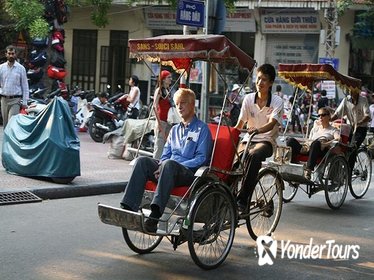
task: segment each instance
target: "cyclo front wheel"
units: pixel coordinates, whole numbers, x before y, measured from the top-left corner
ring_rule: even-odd
[[[236,222],[236,209],[235,211],[233,200],[227,192],[219,187],[216,188],[211,186],[197,198],[196,203],[193,204],[191,211],[190,220],[187,232],[187,237],[190,254],[195,264],[204,269],[212,269],[218,267],[226,258],[231,248],[235,234]]]
[[[364,147],[358,150],[356,159],[354,167],[352,173],[351,181],[349,185],[350,192],[354,198],[358,199],[363,197],[367,192],[370,185],[372,172],[372,167],[371,158],[368,152]]]
[[[159,245],[162,240],[163,236],[150,235],[139,231],[127,230],[126,228],[122,228],[123,238],[124,236],[125,241],[129,247],[130,249],[139,254],[143,254],[148,253],[152,251]]]
[[[348,169],[349,171],[348,163],[343,156],[336,156],[329,159],[326,164],[327,171],[324,172],[328,174],[325,179],[325,198],[328,205],[331,209],[337,209],[341,207],[344,202],[348,189]]]
[[[247,213],[249,214],[246,220],[247,229],[251,237],[255,240],[261,235],[270,235],[276,228],[279,221],[282,209],[283,191],[283,185],[280,177],[276,171],[272,169],[266,168],[259,171],[258,182],[251,192],[249,197]]]

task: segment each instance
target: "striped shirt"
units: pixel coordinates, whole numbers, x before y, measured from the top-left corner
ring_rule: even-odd
[[[0,94],[4,96],[22,96],[23,105],[27,105],[27,101],[29,97],[29,89],[26,72],[25,68],[19,63],[16,60],[13,66],[9,67],[8,62],[6,62],[0,65]]]

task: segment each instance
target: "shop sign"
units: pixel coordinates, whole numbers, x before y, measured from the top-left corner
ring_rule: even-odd
[[[320,85],[320,90],[326,90],[327,94],[328,95],[326,95],[328,99],[334,99],[336,96],[336,86],[335,81],[331,80],[332,81],[322,81]]]
[[[153,7],[145,9],[145,18],[147,27],[151,29],[172,30],[181,30],[184,28],[180,25],[176,25],[176,12],[167,7]]]
[[[225,26],[224,31],[229,32],[256,32],[256,24],[253,12],[251,10],[245,9],[237,9],[233,12],[229,13],[227,13],[226,22]]]
[[[151,29],[166,30],[182,30],[183,26],[176,23],[177,15],[176,11],[170,8],[166,7],[153,7],[145,9],[145,18],[147,27]],[[254,16],[253,11],[246,8],[238,9],[231,13],[227,13],[225,26],[224,31],[229,32],[256,32],[256,25]],[[197,29],[197,27],[191,26],[191,30]]]
[[[277,10],[263,10],[261,16],[261,29],[262,33],[303,33],[316,34],[320,32],[320,22],[319,18],[318,13],[309,11],[299,11],[291,12],[293,11],[284,12]]]

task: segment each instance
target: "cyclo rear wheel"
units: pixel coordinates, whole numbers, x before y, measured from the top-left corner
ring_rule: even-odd
[[[236,222],[236,211],[234,205],[233,200],[227,192],[219,187],[211,186],[199,196],[193,205],[191,211],[190,220],[187,232],[187,237],[190,254],[195,264],[204,269],[212,269],[218,267],[226,258],[231,248],[235,234]]]
[[[357,153],[357,155],[354,167],[352,173],[351,181],[349,185],[350,192],[354,198],[358,199],[363,197],[367,192],[370,185],[372,172],[372,167],[371,158],[366,148],[360,148]]]
[[[251,237],[255,240],[261,235],[270,235],[276,228],[278,224],[282,210],[283,190],[283,184],[281,179],[277,172],[272,169],[266,168],[259,171],[258,182],[251,192],[248,203],[249,209],[247,209],[249,215],[246,220],[247,229]]]
[[[348,169],[349,171],[348,163],[343,156],[335,156],[326,161],[326,166],[327,170],[325,172],[327,175],[324,182],[325,186],[325,198],[328,205],[331,209],[337,209],[341,207],[344,202],[348,189]]]
[[[283,199],[284,202],[287,203],[291,201],[295,196],[297,192],[299,184],[292,182],[284,182]]]
[[[162,240],[163,236],[150,235],[142,232],[138,231],[127,230],[126,228],[122,228],[123,238],[124,236],[125,241],[129,247],[130,249],[139,254],[143,254],[148,253],[152,251],[159,245]]]

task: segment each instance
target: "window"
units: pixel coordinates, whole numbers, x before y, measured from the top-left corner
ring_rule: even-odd
[[[130,70],[130,61],[128,58],[128,53],[127,49],[128,41],[128,31],[118,31],[110,30],[110,46],[102,46],[100,52],[100,73],[99,90],[102,91],[106,90],[106,86],[109,84],[114,92],[116,90],[118,85],[124,90],[127,88],[128,78],[131,75]]]

